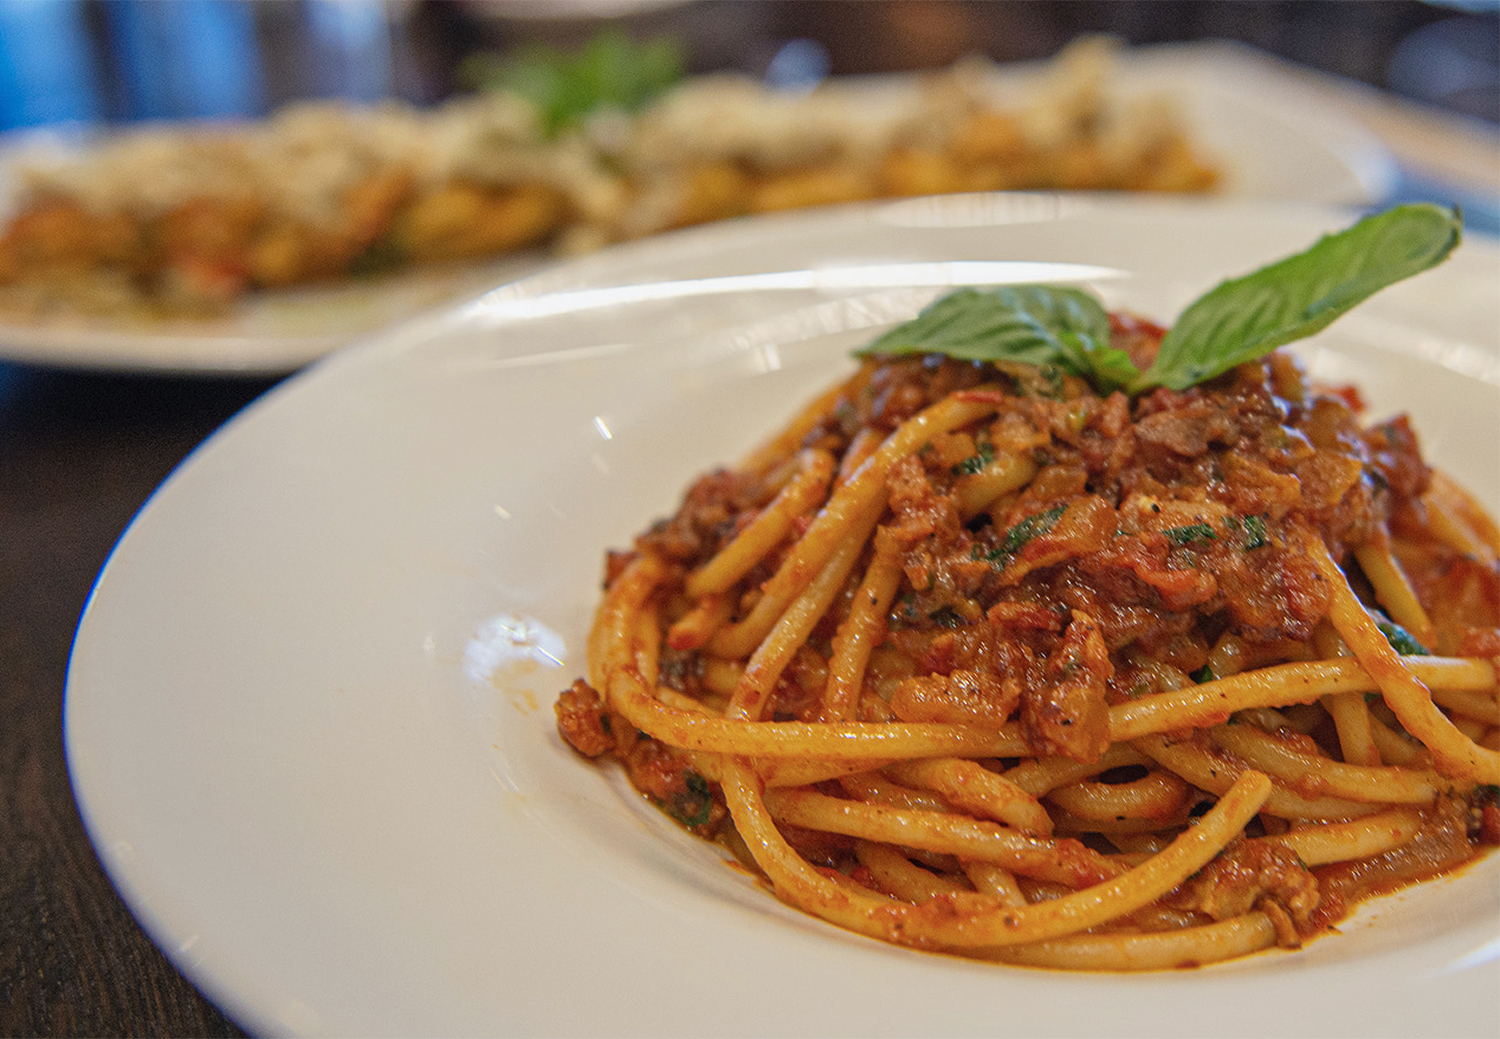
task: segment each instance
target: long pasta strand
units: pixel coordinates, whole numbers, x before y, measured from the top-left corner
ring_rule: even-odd
[[[1374,678],[1386,702],[1405,728],[1431,750],[1439,771],[1450,777],[1500,785],[1500,753],[1479,746],[1461,732],[1434,704],[1430,691],[1413,669],[1407,667],[1363,606],[1320,538],[1305,538],[1306,553],[1330,587],[1332,597],[1330,618],[1364,669]]]
[[[805,862],[782,837],[765,805],[753,775],[745,767],[732,764],[726,771],[725,795],[731,812],[751,851],[782,897],[847,928],[902,944],[960,948],[1002,946],[1045,940],[1083,931],[1142,907],[1173,888],[1212,859],[1257,812],[1270,792],[1270,780],[1261,773],[1245,772],[1215,806],[1159,854],[1119,876],[1058,899],[1024,907],[1005,906],[993,897],[977,894],[941,898],[916,906],[864,894],[820,874]]]
[[[715,784],[728,810],[735,848],[750,856],[783,899],[842,927],[889,941],[1010,962],[1079,969],[1167,969],[1299,942],[1309,921],[1280,904],[1277,884],[1312,885],[1307,869],[1389,853],[1445,819],[1477,783],[1500,779],[1500,701],[1494,660],[1397,655],[1354,592],[1331,550],[1294,512],[1268,539],[1267,517],[1236,517],[1165,498],[1149,533],[1178,545],[1217,540],[1227,573],[1264,544],[1311,561],[1319,585],[1300,566],[1283,615],[1315,625],[1310,646],[1274,642],[1215,613],[1189,619],[1211,665],[1206,679],[1147,639],[1090,653],[1054,580],[1093,580],[1086,568],[1045,575],[1082,548],[1103,558],[1104,588],[1075,590],[1105,601],[1113,567],[1168,595],[1195,593],[1197,577],[1173,554],[1165,571],[1149,542],[1110,542],[1134,529],[1075,474],[1030,447],[1050,438],[1006,412],[1007,394],[991,386],[956,391],[922,408],[920,392],[901,398],[901,422],[848,428],[851,393],[906,393],[867,364],[853,380],[815,403],[748,462],[771,501],[728,518],[711,501],[687,522],[737,531],[704,559],[684,559],[683,541],[645,536],[608,586],[589,637],[590,676],[635,763],[652,783]],[[1377,520],[1373,537],[1353,552],[1382,606],[1421,640],[1451,615],[1427,611]],[[1075,667],[1105,695],[1085,745],[1039,736],[1024,697],[1042,692],[1065,726]],[[1436,481],[1428,511],[1447,538],[1485,551],[1474,505]],[[910,675],[963,709],[929,714],[902,683]],[[1397,546],[1405,554],[1422,509],[1413,508]],[[1229,919],[1220,916],[1216,884],[1228,884]],[[1064,645],[1030,672],[1028,654]],[[907,721],[903,717],[977,718],[983,723]],[[1326,619],[1296,612],[1329,603]],[[1119,555],[1118,544],[1137,544],[1143,556]],[[1293,478],[1271,473],[1268,486],[1285,488]],[[979,651],[1010,654],[998,668]],[[1198,873],[1223,853],[1225,866]]]

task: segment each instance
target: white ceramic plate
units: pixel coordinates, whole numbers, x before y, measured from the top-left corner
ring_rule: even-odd
[[[1134,977],[1064,975],[985,965],[882,946],[791,911],[634,795],[616,772],[584,763],[556,737],[550,702],[578,674],[604,553],[673,507],[692,476],[739,455],[850,364],[847,350],[955,282],[1085,278],[1114,304],[1166,319],[1211,283],[1303,247],[1349,218],[1331,210],[1034,196],[978,196],[907,202],[708,227],[598,255],[380,336],[285,383],[211,439],[161,488],[121,541],[100,578],[77,635],[66,698],[66,748],[84,818],[105,865],[148,932],[211,997],[254,1032],[343,1034],[1392,1035],[1493,1033],[1500,1001],[1500,858],[1368,908],[1333,937],[1218,968]],[[1493,506],[1500,501],[1500,251],[1471,242],[1443,267],[1388,290],[1306,347],[1316,372],[1361,381],[1377,415],[1410,409],[1430,451]]]
[[[251,294],[223,315],[206,318],[101,317],[62,313],[31,318],[0,310],[0,360],[72,369],[179,375],[268,377],[289,373],[355,340],[431,308],[443,306],[541,268],[551,259],[535,251],[487,263],[414,270],[338,284],[312,286]]]
[[[1123,51],[1115,79],[1121,91],[1130,95],[1168,97],[1191,128],[1193,140],[1221,161],[1225,171],[1224,194],[1235,199],[1267,199],[1338,205],[1372,204],[1387,198],[1397,185],[1399,173],[1395,159],[1376,136],[1290,76],[1278,60],[1250,47],[1225,41],[1209,41],[1141,47]],[[999,70],[1000,87],[1020,90],[1038,66],[1028,63]]]
[[[1192,84],[1179,94],[1186,115],[1208,151],[1225,157],[1228,193],[1236,197],[1356,205],[1382,202],[1396,189],[1400,175],[1396,160],[1375,135],[1287,73],[1288,66],[1256,49],[1227,41],[1204,42],[1139,48],[1125,70],[1125,81],[1135,92],[1174,94],[1174,84]]]
[[[409,273],[365,283],[265,293],[250,297],[227,316],[210,320],[134,324],[72,317],[28,319],[0,313],[0,359],[83,368],[133,370],[164,373],[274,375],[291,371],[396,320],[538,269],[548,258],[532,253],[496,264]],[[1194,133],[1227,166],[1226,196],[1343,205],[1372,204],[1387,196],[1395,182],[1395,162],[1371,134],[1284,81],[1239,50],[1228,56],[1219,48],[1150,48],[1124,56],[1117,79],[1133,93],[1162,93],[1178,102]],[[65,136],[31,137],[30,146],[63,151],[78,144]],[[869,81],[875,91],[912,89],[910,78],[888,77]],[[1003,73],[1001,81],[1019,87],[1036,69],[1028,66]],[[5,170],[0,159],[0,206],[3,210]]]

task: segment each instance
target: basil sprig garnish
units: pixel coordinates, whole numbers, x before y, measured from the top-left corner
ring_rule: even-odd
[[[471,55],[460,65],[459,78],[478,89],[508,92],[528,99],[538,107],[544,133],[550,138],[579,125],[591,114],[612,108],[634,113],[680,82],[686,74],[682,48],[676,41],[665,38],[636,43],[618,31],[607,30],[596,35],[574,52],[541,43],[528,44],[500,57],[483,51]]]
[[[1379,290],[1441,263],[1460,242],[1462,221],[1456,208],[1413,202],[1365,218],[1343,231],[1324,237],[1307,250],[1246,275],[1223,282],[1188,306],[1164,337],[1154,363],[1142,373],[1123,350],[1111,346],[1109,318],[1101,302],[1089,292],[1075,287],[1031,285],[960,289],[932,303],[911,320],[883,334],[857,354],[867,356],[938,353],[960,360],[1003,361],[1056,366],[1090,381],[1102,393],[1120,389],[1133,394],[1157,387],[1181,390],[1213,378],[1288,343],[1312,335]]]

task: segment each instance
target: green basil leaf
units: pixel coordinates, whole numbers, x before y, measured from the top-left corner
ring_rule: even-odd
[[[1125,351],[1111,346],[1109,317],[1097,297],[1077,288],[1035,285],[959,289],[933,302],[915,318],[885,333],[856,355],[864,357],[936,353],[960,360],[1030,364],[1043,370],[1058,369],[1088,379],[1101,394],[1121,389],[1134,394],[1158,386],[1181,390],[1214,377],[1285,344],[1313,334],[1380,289],[1439,264],[1460,242],[1462,222],[1458,210],[1428,203],[1402,205],[1364,219],[1344,231],[1326,236],[1303,252],[1236,279],[1225,281],[1190,305],[1163,338],[1155,363],[1142,375]]]
[[[1072,333],[1064,333],[1059,336],[1059,342],[1075,372],[1089,379],[1100,393],[1105,395],[1117,389],[1127,389],[1141,378],[1140,371],[1126,352],[1108,345],[1107,339],[1102,343],[1082,338]]]
[[[1225,281],[1190,305],[1163,338],[1157,359],[1132,389],[1138,391],[1155,385],[1182,390],[1271,352],[1274,348],[1316,333],[1361,301],[1389,285],[1433,267],[1448,256],[1461,239],[1461,219],[1456,210],[1427,202],[1399,206],[1363,219],[1344,231],[1326,236],[1305,251],[1237,279]]]
[[[679,82],[686,73],[681,48],[673,40],[663,39],[635,43],[618,31],[601,32],[576,51],[567,52],[545,44],[526,45],[502,56],[479,52],[466,58],[460,69],[460,78],[479,89],[509,92],[531,100],[540,111],[544,131],[551,136],[575,126],[592,113],[610,107],[633,113]]]
[[[1102,303],[1090,293],[1076,288],[1044,285],[1019,285],[985,289],[961,288],[931,303],[913,319],[889,331],[858,352],[859,356],[939,353],[960,360],[989,361],[1015,361],[1038,365],[1057,364],[1077,375],[1092,376],[1097,355],[1099,365],[1112,373],[1120,370],[1119,360],[1130,361],[1122,352],[1109,348],[1110,322]],[[1139,377],[1132,364],[1129,378]]]

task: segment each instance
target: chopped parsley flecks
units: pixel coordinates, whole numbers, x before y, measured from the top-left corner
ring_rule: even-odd
[[[1184,546],[1201,541],[1217,540],[1217,536],[1209,524],[1201,522],[1166,529],[1162,533],[1177,546]]]
[[[982,471],[994,461],[995,453],[993,444],[988,441],[982,440],[976,444],[976,453],[951,466],[950,472],[955,476],[972,475]]]
[[[987,562],[1001,569],[1032,540],[1050,531],[1067,509],[1067,504],[1058,504],[1040,513],[1029,516],[1009,528],[1002,537],[999,545],[985,552],[976,545],[972,558]]]
[[[1247,515],[1245,516],[1226,516],[1223,523],[1230,533],[1240,535],[1242,550],[1248,552],[1268,545],[1266,518],[1258,515]]]
[[[1413,636],[1401,626],[1384,618],[1377,618],[1377,626],[1398,654],[1409,656],[1423,656],[1430,655],[1430,651]]]
[[[684,772],[685,791],[674,795],[666,807],[669,813],[680,822],[689,827],[703,825],[709,821],[712,803],[712,796],[707,780],[697,772],[689,770]]]
[[[955,628],[962,627],[965,622],[961,613],[951,605],[946,604],[928,614],[928,619],[938,626],[948,628]]]

